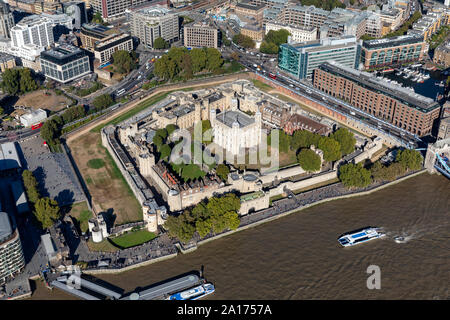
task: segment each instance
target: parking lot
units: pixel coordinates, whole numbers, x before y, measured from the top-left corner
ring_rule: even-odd
[[[32,171],[39,183],[41,196],[47,196],[57,201],[60,206],[68,205],[86,199],[76,179],[75,173],[73,172],[68,159],[64,153],[51,153],[40,137],[34,137],[19,143],[24,161],[23,165],[25,169]]]

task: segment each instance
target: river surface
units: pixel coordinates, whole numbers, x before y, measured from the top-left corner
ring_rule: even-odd
[[[433,299],[450,299],[450,181],[442,176],[425,173],[369,195],[328,202],[279,219],[211,242],[201,246],[194,252],[116,275],[99,275],[98,277],[129,292],[192,270],[199,270],[203,264],[205,277],[216,285],[216,292],[205,299]],[[337,241],[339,234],[366,226],[382,226],[389,235],[385,238],[348,248],[341,248]],[[31,299],[74,299],[55,288],[52,293],[39,282]],[[366,285],[368,276],[367,269],[371,264],[379,266],[381,273],[381,289],[369,290]],[[400,244],[394,242],[392,238],[399,234],[405,235],[407,242]]]

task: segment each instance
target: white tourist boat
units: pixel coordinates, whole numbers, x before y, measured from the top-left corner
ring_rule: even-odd
[[[339,243],[343,246],[346,247],[351,246],[372,240],[383,237],[386,235],[380,231],[382,229],[373,227],[369,227],[358,231],[347,234],[345,234],[338,238]]]

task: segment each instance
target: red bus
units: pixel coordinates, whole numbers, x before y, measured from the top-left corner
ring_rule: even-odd
[[[276,79],[276,75],[272,73],[269,73],[269,77],[273,79]]]
[[[41,122],[42,123],[35,124],[31,126],[32,131],[33,130],[38,129],[42,127],[43,123]]]

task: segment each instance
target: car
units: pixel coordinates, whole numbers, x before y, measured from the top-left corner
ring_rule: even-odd
[[[293,84],[289,84],[290,87],[294,87]]]
[[[298,91],[300,90],[299,87],[294,88]]]
[[[313,92],[309,89],[307,89],[306,92],[310,94]]]
[[[322,99],[325,100],[326,100],[326,98],[322,96]]]

